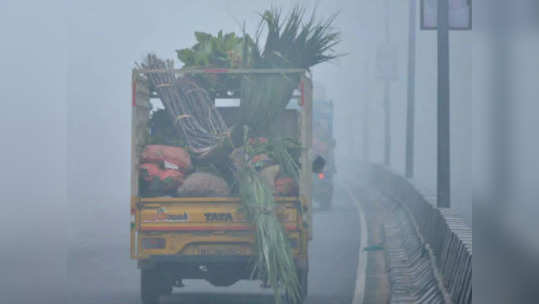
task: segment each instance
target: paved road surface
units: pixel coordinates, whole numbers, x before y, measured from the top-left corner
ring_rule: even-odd
[[[111,228],[118,228],[113,215],[99,217],[88,217],[80,222],[73,222],[72,225],[80,225],[81,229],[75,231],[71,238],[72,242],[68,255],[67,274],[69,303],[88,304],[128,304],[141,303],[139,296],[139,273],[134,262],[128,258],[128,238],[127,231],[121,233],[91,230],[111,224]],[[309,298],[307,304],[350,304],[353,297],[358,256],[359,240],[359,225],[356,211],[352,201],[343,193],[336,196],[334,208],[328,212],[316,212],[314,218],[314,238],[310,248]],[[175,289],[173,295],[161,299],[162,304],[207,304],[272,303],[272,298],[269,290],[261,289],[256,282],[242,281],[229,288],[216,288],[203,281],[186,281],[186,288]]]

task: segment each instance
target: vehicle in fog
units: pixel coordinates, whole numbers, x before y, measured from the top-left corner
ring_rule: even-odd
[[[333,124],[334,110],[333,101],[329,100],[323,94],[320,96],[315,95],[313,99],[313,154],[321,156],[325,159],[325,167],[323,171],[313,175],[313,199],[319,203],[322,210],[327,210],[331,208],[333,197],[334,186],[333,182],[336,171],[334,156],[334,151],[336,144],[333,133]]]
[[[160,296],[172,293],[172,287],[182,287],[182,279],[203,279],[215,286],[230,286],[239,280],[252,279],[255,250],[255,229],[249,224],[243,211],[240,199],[238,195],[202,197],[169,195],[165,196],[144,195],[140,177],[141,158],[146,145],[152,110],[152,100],[158,96],[145,77],[145,70],[135,69],[133,75],[131,170],[131,257],[137,260],[141,273],[141,296],[145,304],[157,303]],[[299,280],[303,290],[302,297],[306,297],[308,265],[308,244],[312,237],[311,185],[314,166],[304,166],[300,168],[299,189],[295,195],[275,197],[276,213],[283,225],[292,250]],[[311,164],[310,157],[312,113],[312,86],[310,77],[302,70],[300,85],[290,102],[296,102],[298,106],[289,108],[276,116],[267,133],[274,136],[284,136],[296,139],[302,146],[300,160],[302,164]],[[206,75],[225,74],[242,75],[299,73],[286,70],[220,70],[197,70],[192,72]],[[221,107],[216,103],[217,108],[229,126],[238,118],[238,106],[230,106],[232,101],[227,107]],[[237,99],[241,90],[237,88],[225,88],[222,95],[219,91],[216,96],[219,101]],[[176,73],[191,73],[183,70],[176,70]]]

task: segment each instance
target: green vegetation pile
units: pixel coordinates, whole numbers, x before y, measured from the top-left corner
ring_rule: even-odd
[[[252,64],[249,54],[254,47],[254,43],[250,36],[239,37],[234,33],[223,34],[223,31],[219,31],[216,37],[209,33],[199,32],[195,32],[196,43],[193,47],[177,50],[177,57],[183,64],[183,69],[198,68],[203,67],[206,69],[218,69],[222,68],[235,69],[251,66]],[[218,74],[204,74],[192,76],[201,87],[205,88],[212,98],[223,96],[227,96],[231,93],[238,90],[240,86],[241,77],[236,75]]]

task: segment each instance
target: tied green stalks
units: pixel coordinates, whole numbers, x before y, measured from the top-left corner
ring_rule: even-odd
[[[240,93],[242,101],[239,108],[240,114],[240,124],[249,125],[257,135],[264,136],[269,125],[284,111],[290,100],[294,91],[298,86],[300,77],[299,74],[258,74],[241,77],[241,89]]]
[[[298,162],[302,149],[301,145],[297,140],[290,138],[282,138],[274,139],[270,138],[267,142],[257,142],[249,146],[249,150],[248,153],[250,157],[261,154],[266,154],[274,161],[281,166],[281,169],[285,175],[292,178],[297,182],[299,179],[299,172],[300,166]]]
[[[282,11],[277,8],[270,9],[261,14],[261,20],[259,28],[255,37],[256,44],[252,54],[254,65],[258,68],[297,68],[308,69],[315,65],[332,60],[340,56],[334,52],[334,48],[340,41],[340,32],[333,29],[333,25],[336,15],[333,15],[324,20],[318,20],[314,11],[306,22],[306,10],[298,5],[293,8],[290,13],[283,18]],[[266,37],[264,47],[260,46],[260,37],[266,28]]]
[[[318,20],[313,12],[311,16],[306,19],[306,11],[300,6],[296,6],[288,15],[283,16],[281,10],[274,8],[266,11],[260,15],[261,19],[259,28],[255,36],[255,44],[250,46],[249,55],[253,68],[278,69],[309,69],[318,64],[333,60],[340,56],[335,53],[334,48],[340,41],[340,32],[333,29],[334,15],[324,20]],[[240,112],[243,120],[241,124],[246,124],[253,128],[256,133],[263,136],[263,132],[278,114],[285,109],[299,84],[301,73],[250,75],[242,78]],[[265,42],[263,46],[260,42],[261,33],[265,33]]]
[[[253,272],[259,278],[268,282],[273,287],[275,302],[278,304],[282,303],[281,292],[285,292],[289,303],[299,303],[302,292],[298,278],[291,248],[283,226],[275,212],[276,203],[274,199],[273,192],[263,180],[254,167],[249,164],[249,160],[244,157],[242,165],[238,169],[238,175],[240,195],[248,220],[256,227],[256,247],[257,257]],[[264,151],[287,154],[287,147],[284,143],[265,146],[248,145],[247,140],[247,127],[245,127],[244,144],[246,155],[252,155]],[[282,158],[294,163],[291,170],[297,173],[297,165],[292,156],[288,155]],[[270,150],[269,146],[277,147]]]
[[[275,204],[272,191],[264,182],[255,169],[246,166],[239,170],[240,188],[240,195],[246,209],[248,218],[255,225],[256,231],[256,251],[258,254],[254,269],[254,273],[260,278],[267,281],[273,288],[275,300],[277,304],[281,303],[281,292],[284,292],[292,303],[298,303],[301,291],[292,252],[282,224],[274,212]]]
[[[305,10],[297,5],[284,19],[279,9],[266,10],[261,16],[260,27],[255,39],[255,44],[249,51],[253,68],[286,69],[308,69],[317,64],[333,60],[337,57],[333,49],[340,41],[340,33],[332,28],[335,15],[323,21],[317,21],[314,14],[304,22]],[[257,259],[255,267],[257,275],[269,282],[273,288],[276,302],[281,303],[280,293],[284,291],[291,303],[298,303],[301,299],[302,292],[298,279],[291,249],[284,230],[274,211],[275,203],[272,191],[263,181],[255,169],[246,162],[238,171],[240,194],[250,220],[256,228]],[[242,77],[239,126],[248,125],[257,136],[266,136],[270,125],[286,108],[295,90],[298,86],[302,73],[277,73],[275,74],[255,74]],[[247,135],[245,130],[244,144],[249,155],[265,152],[280,165],[284,173],[298,181],[299,165],[290,151],[290,141],[282,140],[269,142],[264,151],[249,151],[252,147],[246,144]],[[265,45],[261,46],[259,37],[265,27],[266,33]]]

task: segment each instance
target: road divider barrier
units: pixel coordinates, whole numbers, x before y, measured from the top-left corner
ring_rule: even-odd
[[[394,206],[403,208],[392,208],[391,212],[395,220],[385,225],[387,235],[386,250],[392,285],[392,303],[406,303],[406,299],[411,303],[441,303],[472,304],[472,230],[454,210],[450,209],[438,208],[426,199],[409,180],[380,165],[363,165],[361,169],[362,183],[382,193]]]

